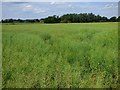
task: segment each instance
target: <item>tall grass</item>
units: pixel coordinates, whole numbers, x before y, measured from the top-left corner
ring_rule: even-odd
[[[86,23],[82,24],[25,24],[19,25],[3,25],[3,45],[2,50],[3,54],[2,58],[3,68],[3,78],[2,83],[3,81],[3,87],[12,87],[23,88],[27,87],[32,88],[56,88],[60,87],[69,88],[69,87],[74,88],[109,88],[113,88],[117,87],[118,75],[118,36],[117,23]]]

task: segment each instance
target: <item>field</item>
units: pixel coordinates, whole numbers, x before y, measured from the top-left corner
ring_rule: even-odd
[[[8,24],[3,24],[2,27],[3,28],[2,39],[2,60],[3,68],[2,75],[3,79],[2,81],[3,87],[12,87],[23,88],[27,87],[32,88],[69,88],[69,87],[74,88],[113,88],[117,87],[118,81],[118,23],[76,23],[74,24],[14,24],[16,25]]]

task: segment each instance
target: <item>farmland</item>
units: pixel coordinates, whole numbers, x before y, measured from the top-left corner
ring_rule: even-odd
[[[2,75],[3,79],[2,80],[3,87],[12,87],[23,88],[27,87],[32,88],[56,88],[60,87],[69,88],[69,87],[74,88],[113,88],[117,87],[118,81],[118,23],[114,23],[91,23],[57,24],[17,24],[11,25],[13,24],[3,24],[2,27],[3,28],[2,35],[2,69],[3,67]]]

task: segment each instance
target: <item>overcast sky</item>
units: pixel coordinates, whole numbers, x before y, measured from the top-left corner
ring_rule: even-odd
[[[58,2],[52,1],[54,2],[3,2],[2,5],[2,19],[12,18],[19,19],[17,18],[24,19],[34,19],[32,18],[37,19],[38,17],[38,19],[46,17],[52,15],[58,15],[60,16],[67,13],[91,13],[91,12],[97,15],[98,14],[102,16],[105,16],[109,18],[113,16],[118,16],[118,2]]]

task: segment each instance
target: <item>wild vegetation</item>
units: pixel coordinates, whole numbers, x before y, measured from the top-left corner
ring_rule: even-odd
[[[61,87],[67,88],[71,87],[72,88],[109,88],[113,88],[117,87],[118,83],[118,23],[76,23],[72,24],[17,24],[13,25],[9,24],[2,24],[3,29],[2,38],[3,45],[2,46],[2,61],[3,67],[2,76],[3,78],[2,83],[4,88],[10,88],[8,87],[16,88],[14,87],[21,88],[27,88],[25,87],[32,88],[63,88]]]

